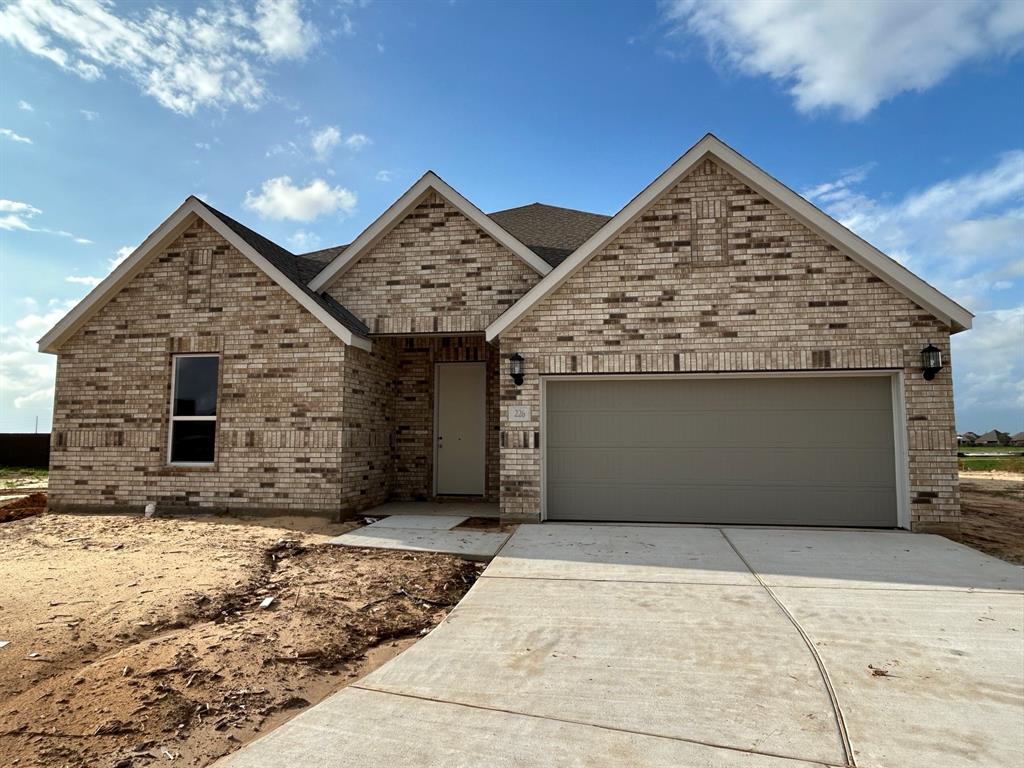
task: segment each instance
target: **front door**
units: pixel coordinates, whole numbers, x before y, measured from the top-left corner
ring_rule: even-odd
[[[444,363],[436,365],[435,378],[436,400],[435,423],[435,494],[440,495],[484,495],[485,478],[485,423],[486,363]]]

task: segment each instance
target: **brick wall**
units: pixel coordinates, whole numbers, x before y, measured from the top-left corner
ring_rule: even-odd
[[[370,326],[372,332],[385,334],[482,332],[488,324],[538,281],[541,277],[515,255],[496,242],[437,194],[431,191],[422,202],[369,252],[333,282],[328,292]]]
[[[519,388],[507,378],[507,359],[502,364],[501,506],[505,516],[535,518],[540,512],[539,375],[563,373],[663,373],[885,368],[904,369],[911,512],[915,529],[958,524],[959,509],[951,376],[948,364],[931,383],[921,378],[919,350],[931,341],[949,358],[949,331],[926,312],[709,160],[671,189],[575,275],[501,336],[502,357],[518,351],[527,359],[527,379]],[[533,422],[507,422],[509,404],[530,404]]]
[[[56,508],[80,505],[142,505],[148,502],[206,507],[296,509],[336,513],[343,495],[359,494],[356,459],[346,463],[342,480],[342,440],[348,428],[358,431],[358,420],[343,421],[343,386],[348,348],[268,277],[200,220],[166,249],[62,346],[58,360],[49,495]],[[176,352],[218,352],[221,358],[216,467],[210,468],[167,467],[169,397],[172,354]],[[380,494],[379,480],[368,481],[366,494]],[[375,466],[376,456],[358,459]],[[348,390],[350,401],[360,396]]]
[[[398,371],[396,401],[395,474],[394,498],[404,500],[421,500],[433,497],[433,445],[434,438],[435,364],[450,362],[487,362],[486,484],[485,495],[488,501],[498,501],[499,471],[498,439],[499,435],[498,358],[497,347],[487,344],[481,336],[465,337],[408,337],[392,340],[397,346]]]
[[[395,345],[390,340],[382,339],[375,342],[371,353],[355,347],[346,348],[343,383],[341,478],[341,511],[345,514],[355,513],[382,503],[392,497],[395,480],[393,457],[393,444],[395,425],[395,405],[398,367]]]

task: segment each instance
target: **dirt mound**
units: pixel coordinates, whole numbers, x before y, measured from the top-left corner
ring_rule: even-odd
[[[108,524],[99,530],[91,519],[52,515],[16,524],[27,528],[17,542],[4,540],[26,573],[54,560],[53,547],[67,552],[57,560],[130,557],[130,549],[151,536],[167,551],[162,557],[155,545],[142,555],[149,571],[159,570],[157,582],[142,582],[143,573],[106,582],[84,578],[51,578],[44,582],[62,593],[33,603],[40,611],[17,651],[3,662],[19,660],[21,676],[10,678],[6,701],[0,685],[0,765],[117,768],[138,768],[149,765],[204,766],[329,695],[388,659],[438,623],[476,580],[478,566],[444,555],[347,549],[323,544],[324,538],[289,533],[286,539],[273,540],[268,529],[210,523],[106,518]],[[197,589],[199,578],[210,579],[210,566],[233,555],[245,568],[233,567],[218,580],[219,588]],[[164,589],[160,599],[113,622],[107,617],[152,588]],[[72,631],[62,627],[70,608],[84,598],[90,602]],[[49,646],[36,630],[38,625],[55,634]],[[30,650],[39,652],[33,660],[18,659]],[[38,551],[38,558],[25,558],[25,549]]]
[[[1024,564],[1024,481],[995,477],[985,478],[976,473],[967,476],[961,473],[961,519],[959,536],[952,538],[977,549],[1016,564]]]
[[[46,510],[47,500],[47,494],[37,492],[14,500],[0,507],[0,523],[4,523],[44,514]]]

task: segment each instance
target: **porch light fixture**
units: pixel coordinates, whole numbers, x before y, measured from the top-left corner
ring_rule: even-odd
[[[921,356],[924,379],[929,380],[933,380],[936,374],[942,367],[942,355],[940,349],[929,343],[921,352]]]
[[[525,359],[518,353],[513,353],[510,357],[510,375],[515,384],[519,386],[523,384],[525,372]]]

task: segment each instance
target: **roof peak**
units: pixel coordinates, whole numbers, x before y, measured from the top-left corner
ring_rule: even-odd
[[[600,216],[610,218],[610,215],[563,206],[554,205],[538,202],[508,208],[490,212],[486,215],[490,216],[507,212],[537,207],[541,208],[561,210],[566,211],[594,216]]]

